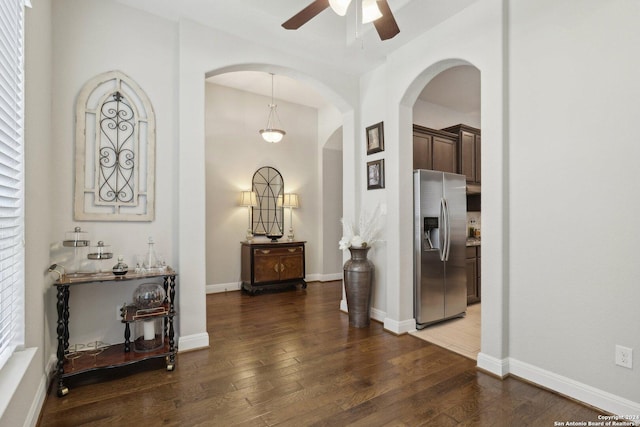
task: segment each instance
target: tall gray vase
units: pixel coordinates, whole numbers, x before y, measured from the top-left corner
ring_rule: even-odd
[[[374,265],[367,257],[370,247],[362,247],[358,248],[350,247],[351,259],[347,260],[344,265],[344,280],[348,309],[349,321],[349,325],[358,328],[368,327],[370,323],[370,312]]]

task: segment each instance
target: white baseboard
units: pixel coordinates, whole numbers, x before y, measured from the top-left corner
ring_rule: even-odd
[[[620,416],[640,414],[640,403],[632,401],[574,380],[540,368],[518,360],[510,358],[508,362],[508,369],[513,375],[534,383],[607,412]],[[480,354],[478,360],[480,362]]]
[[[200,333],[198,334],[183,336],[179,337],[178,346],[179,352],[201,349],[209,347],[209,337],[208,333]]]
[[[207,294],[220,293],[230,291],[237,291],[241,289],[241,282],[229,282],[231,283],[210,284],[205,286],[205,290]],[[305,281],[310,282],[318,281],[321,282],[327,282],[331,281],[342,280],[343,273],[334,273],[332,274],[309,274],[305,276]]]
[[[415,330],[416,326],[415,319],[410,319],[399,321],[392,319],[388,318],[384,318],[383,322],[384,326],[384,329],[388,331],[397,335],[401,335]]]
[[[384,320],[386,316],[386,312],[383,311],[375,308],[371,308],[371,312],[370,313],[371,319],[373,319],[382,323],[384,323]]]
[[[230,282],[232,283],[212,284],[206,285],[205,290],[206,294],[219,293],[230,291],[236,291],[240,290],[241,286],[241,282]]]
[[[477,356],[477,367],[489,373],[501,378],[505,378],[509,373],[509,359],[498,359],[481,352]]]
[[[483,353],[479,353],[477,359],[477,367],[483,370],[502,378],[513,375],[540,386],[589,405],[609,413],[622,416],[640,414],[640,404],[591,386],[513,358],[498,359]]]
[[[308,282],[314,281],[325,282],[333,281],[342,280],[343,276],[342,272],[338,273],[328,274],[310,274],[305,277],[305,280]]]

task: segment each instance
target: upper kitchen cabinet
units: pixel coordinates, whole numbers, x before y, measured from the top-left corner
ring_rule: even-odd
[[[417,125],[413,125],[413,169],[425,169],[456,173],[457,171],[457,135],[449,132],[427,128]]]
[[[461,124],[443,129],[456,135],[459,141],[458,154],[458,172],[465,175],[468,183],[477,184],[481,184],[481,130],[466,125]]]

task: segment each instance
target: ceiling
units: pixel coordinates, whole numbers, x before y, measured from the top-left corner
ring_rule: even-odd
[[[401,31],[397,36],[389,40],[381,41],[372,24],[356,25],[354,1],[349,8],[346,16],[340,17],[328,8],[297,30],[286,30],[280,25],[313,1],[309,0],[114,0],[121,3],[159,15],[171,20],[188,19],[270,48],[283,50],[345,72],[358,75],[381,64],[388,54],[462,10],[477,0],[387,0]]]
[[[346,16],[340,17],[328,8],[296,31],[282,29],[281,24],[313,1],[311,0],[114,0],[118,2],[173,20],[187,19],[262,45],[271,49],[276,48],[351,74],[359,75],[383,63],[388,54],[478,0],[387,0],[401,31],[394,39],[381,41],[372,24],[356,25],[354,1],[350,7]],[[465,84],[476,84],[479,89],[479,73],[473,67],[455,67],[459,70],[440,74],[425,89],[420,99],[461,111],[479,110],[479,90],[477,99],[467,99],[469,91],[465,91]],[[274,80],[275,98],[320,109],[327,101],[309,86],[282,75],[277,75]],[[269,74],[261,72],[245,71],[218,75],[206,79],[213,83],[267,96],[271,96],[271,80]],[[458,95],[466,92],[467,98]],[[465,105],[459,105],[464,98]]]

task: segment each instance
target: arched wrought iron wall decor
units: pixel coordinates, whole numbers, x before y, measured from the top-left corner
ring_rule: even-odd
[[[111,71],[97,76],[84,85],[78,97],[76,107],[76,171],[74,216],[76,220],[142,221],[154,220],[155,174],[155,115],[147,95],[133,80],[120,71]]]
[[[274,241],[283,236],[284,224],[283,215],[284,211],[282,203],[284,192],[284,184],[282,176],[279,171],[271,167],[266,166],[257,170],[254,174],[252,181],[252,190],[257,194],[257,206],[253,208],[253,222],[252,226],[254,235],[264,235],[271,238]]]

